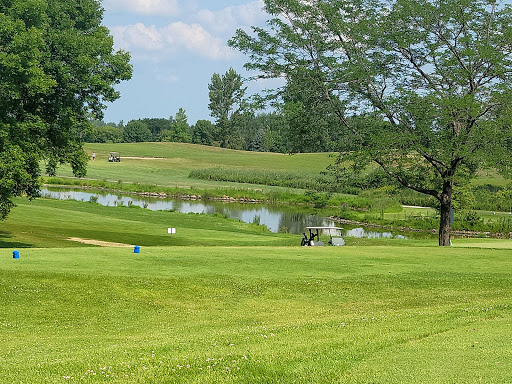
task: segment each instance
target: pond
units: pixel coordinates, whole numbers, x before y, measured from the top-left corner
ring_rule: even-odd
[[[218,213],[226,217],[239,220],[248,223],[256,223],[266,226],[271,232],[286,232],[296,234],[304,233],[306,226],[336,226],[335,222],[326,217],[315,215],[311,208],[290,207],[279,205],[247,204],[206,200],[186,200],[135,195],[129,195],[107,192],[64,188],[48,187],[41,189],[41,197],[65,200],[69,199],[87,202],[94,202],[106,206],[128,206],[133,205],[152,210],[171,210],[184,213],[198,213],[211,214]],[[342,232],[344,237],[371,238],[391,238],[406,239],[403,233],[385,230],[371,229],[344,225]]]

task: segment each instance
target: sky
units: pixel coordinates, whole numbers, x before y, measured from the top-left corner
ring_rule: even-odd
[[[122,120],[125,124],[133,119],[146,118],[165,118],[174,117],[180,108],[185,109],[190,125],[201,119],[213,120],[208,109],[208,86],[214,73],[223,74],[232,67],[244,78],[251,76],[242,66],[248,60],[243,54],[228,47],[227,42],[235,33],[238,28],[248,29],[252,26],[263,26],[269,17],[263,10],[263,0],[103,0],[104,15],[103,24],[108,27],[114,39],[114,49],[123,49],[131,53],[133,69],[132,79],[121,83],[117,88],[121,93],[121,98],[113,103],[109,103],[105,112],[104,121],[118,123]],[[249,82],[247,94],[253,94],[269,86],[261,82]]]

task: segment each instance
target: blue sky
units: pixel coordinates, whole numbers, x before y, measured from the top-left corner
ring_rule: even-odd
[[[102,5],[105,10],[103,23],[110,29],[116,49],[123,48],[132,54],[133,76],[130,81],[122,83],[118,88],[121,92],[121,98],[107,107],[104,121],[117,123],[122,120],[126,123],[133,119],[149,117],[168,118],[175,115],[179,108],[185,109],[189,124],[193,124],[200,119],[211,119],[208,108],[208,87],[213,73],[224,74],[231,66],[244,77],[250,76],[242,67],[246,60],[242,54],[227,47],[227,40],[233,36],[237,28],[248,28],[254,25],[263,26],[268,16],[262,11],[263,0],[103,0]],[[262,89],[263,85],[253,81],[249,86],[248,93],[253,93]]]

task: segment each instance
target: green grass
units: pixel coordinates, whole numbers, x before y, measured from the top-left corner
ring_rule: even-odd
[[[84,239],[144,246],[251,246],[297,246],[302,236],[284,233],[271,233],[266,227],[225,218],[219,215],[192,214],[164,211],[153,211],[136,207],[105,207],[94,203],[69,200],[37,199],[30,201],[18,197],[15,201],[17,205],[5,221],[0,222],[0,248],[82,247],[90,245],[68,240],[72,237]],[[406,247],[427,246],[437,246],[437,240],[433,238],[420,238],[405,241],[398,239],[366,239],[346,238],[347,245],[393,245]],[[166,233],[169,227],[177,228],[177,233],[173,235]],[[327,242],[329,237],[321,235],[321,240]]]
[[[505,187],[510,184],[511,180],[505,178],[497,172],[493,170],[482,170],[477,173],[477,177],[471,181],[471,185],[474,186],[489,184],[502,187]]]
[[[309,174],[305,177],[303,172],[268,171],[270,170],[259,171],[243,169],[208,168],[204,169],[194,170],[190,172],[189,177],[197,179],[223,181],[281,186],[299,189],[303,189],[319,191],[333,191],[335,187],[329,177],[318,174]]]
[[[270,233],[261,227],[215,216],[161,212],[125,207],[104,207],[90,203],[41,199],[31,201],[16,199],[17,206],[6,221],[0,223],[0,383],[375,383],[512,383],[510,330],[512,326],[512,241],[491,239],[457,239],[451,248],[437,248],[437,240],[347,239],[347,247],[299,247],[300,236]],[[251,159],[242,153],[213,149],[209,155],[191,145],[164,144],[124,145],[93,145],[98,156],[89,173],[99,178],[165,185],[189,185],[188,171],[206,166],[298,169],[280,162],[301,160],[301,156],[257,156]],[[141,254],[134,254],[132,248],[101,248],[67,240],[71,237],[141,245]],[[127,160],[115,165],[105,161],[109,150],[120,151],[124,156],[160,156],[168,158]],[[306,156],[304,161],[320,165],[320,159]],[[12,260],[12,249],[20,250],[20,260]],[[176,235],[167,235],[167,227],[177,227]],[[414,208],[406,212],[413,215],[425,212]]]
[[[331,161],[327,153],[287,155],[283,154],[239,151],[191,144],[175,143],[126,143],[122,144],[85,144],[84,149],[89,154],[95,151],[97,155],[95,162],[89,161],[87,177],[93,179],[132,182],[178,187],[201,187],[216,188],[229,186],[237,188],[247,187],[247,184],[189,179],[189,171],[207,168],[230,168],[242,170],[249,170],[262,171],[268,170],[294,172],[301,172],[304,176],[313,175],[317,176],[320,172],[324,171]],[[122,160],[120,163],[109,163],[107,159],[110,151],[120,152]],[[57,175],[64,176],[72,176],[70,167],[64,166],[58,169]],[[264,187],[269,191],[277,187]],[[126,157],[140,157],[136,159],[130,159]]]
[[[512,379],[511,345],[508,336],[512,322],[512,242],[489,239],[460,239],[450,248],[438,248],[436,240],[347,239],[347,247],[299,247],[300,236],[270,233],[265,228],[215,216],[148,211],[140,208],[104,207],[88,202],[16,199],[18,205],[0,226],[0,314],[0,383],[459,383],[505,383]],[[135,254],[131,248],[103,248],[68,241],[72,237],[141,245],[141,253]],[[21,252],[18,261],[11,257],[15,247]],[[177,227],[176,235],[167,235],[167,227]]]
[[[143,246],[147,245],[160,246],[179,246],[188,245],[221,246],[291,245],[297,242],[296,236],[285,234],[273,234],[265,227],[228,219],[218,215],[185,214],[165,211],[152,211],[136,207],[104,207],[98,204],[68,200],[36,199],[32,201],[19,198],[15,200],[17,207],[13,209],[7,220],[0,223],[0,247],[56,247],[85,246],[81,243],[69,241],[68,238],[74,237]],[[166,233],[169,227],[177,228],[177,232],[174,236]]]
[[[101,183],[107,180],[115,182],[122,181],[128,189],[157,189],[173,188],[179,193],[185,193],[189,190],[193,193],[231,193],[255,193],[259,199],[267,197],[273,200],[302,203],[305,189],[310,189],[326,177],[320,175],[333,160],[328,153],[298,154],[292,155],[231,150],[183,143],[126,143],[122,144],[85,144],[86,153],[97,152],[96,162],[89,161],[88,178],[96,180],[90,184]],[[481,171],[471,185],[475,186],[489,184],[502,187],[506,185],[506,179],[491,171]],[[414,205],[424,205],[432,203],[423,195],[407,192],[402,198]],[[331,200],[338,206],[348,202],[350,207],[358,204],[354,195],[334,194]],[[107,159],[109,151],[119,151],[124,158],[121,163],[109,163]],[[63,166],[58,171],[57,176],[72,177],[69,166]],[[206,179],[192,178],[188,176],[192,173],[202,173]],[[289,175],[298,175],[293,177],[302,183],[289,184]],[[225,180],[214,180],[219,169]],[[370,203],[377,198],[369,194],[366,198]],[[489,199],[496,202],[491,193]],[[272,186],[267,184],[278,184],[281,186]],[[392,213],[385,216],[397,216]],[[137,185],[127,185],[132,182]]]
[[[512,261],[509,250],[464,248],[347,247],[312,248],[290,247],[143,247],[140,255],[123,248],[73,248],[21,249],[19,261],[11,259],[9,249],[0,252],[0,383],[404,383],[506,383],[512,380],[510,331],[512,324]]]

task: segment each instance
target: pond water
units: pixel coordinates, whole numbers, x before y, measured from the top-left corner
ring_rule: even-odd
[[[231,203],[207,200],[186,200],[121,194],[87,190],[49,187],[40,189],[42,197],[64,200],[68,199],[87,202],[91,201],[106,206],[127,206],[134,205],[153,210],[171,210],[184,213],[198,213],[211,214],[218,213],[227,217],[249,223],[256,223],[267,226],[271,232],[286,232],[296,234],[304,233],[306,226],[337,226],[330,218],[315,215],[310,208],[291,207],[274,205]],[[344,225],[342,232],[344,237],[371,238],[393,238],[406,239],[403,233],[349,226]]]

